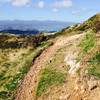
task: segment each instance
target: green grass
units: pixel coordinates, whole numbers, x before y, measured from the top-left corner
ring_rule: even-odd
[[[96,47],[96,41],[95,32],[94,34],[92,30],[88,30],[86,33],[86,34],[80,43],[79,46],[81,49],[81,50],[78,57],[77,58],[77,62],[81,61],[82,59],[91,49]]]
[[[21,80],[29,70],[32,65],[32,63],[41,53],[44,49],[53,44],[50,42],[47,43],[44,44],[46,45],[42,45],[36,48],[36,49],[29,48],[23,49],[25,48],[15,49],[9,49],[1,50],[0,48],[0,63],[1,61],[0,66],[1,70],[0,71],[0,100],[15,100],[12,98],[14,98],[16,93],[16,89],[18,86]]]
[[[11,93],[10,93],[6,91],[2,91],[1,93],[0,91],[0,100],[15,100],[13,99],[15,98],[11,99]]]
[[[89,65],[88,72],[89,75],[92,75],[97,77],[100,78],[100,52],[95,52],[97,53],[94,53],[92,57],[89,59],[88,64]]]
[[[92,55],[94,56],[90,58],[88,62],[94,64],[95,63],[99,64],[100,62],[100,52],[97,52]]]
[[[46,41],[44,41],[38,44],[41,46],[45,46],[49,43]]]
[[[88,53],[88,57],[89,55],[90,57],[88,60],[87,58],[88,62],[86,62],[86,63],[88,67],[88,74],[91,75],[96,76],[94,77],[100,78],[100,50],[98,50],[99,48],[98,49],[99,45],[100,44],[98,44],[100,40],[97,41],[95,34],[95,32],[94,34],[91,30],[87,32],[85,36],[81,42],[79,46],[80,46],[81,50],[77,59],[77,61],[82,61],[82,60]],[[81,70],[76,71],[79,73],[80,71]],[[91,50],[92,49],[94,50]]]
[[[78,57],[77,56],[77,60],[78,62],[83,60],[84,57],[87,56],[87,53],[89,57],[90,55],[90,58],[84,58],[88,60],[89,61],[84,64],[87,64],[88,68],[87,71],[88,69],[88,74],[91,75],[95,76],[100,78],[100,52],[95,52],[99,50],[96,49],[98,48],[97,43],[96,37],[94,32],[93,34],[93,31],[89,30],[91,31],[87,31],[86,35],[84,37],[81,42],[79,46],[80,46],[81,50]],[[80,73],[80,69],[76,72],[79,73]]]
[[[62,84],[64,82],[65,78],[65,74],[57,70],[50,67],[49,67],[45,69],[44,69],[41,75],[40,81],[39,81],[36,93],[36,96],[41,96],[41,94],[47,90],[50,86],[55,85]]]
[[[13,98],[15,94],[16,89],[18,85],[18,84],[28,70],[31,66],[33,57],[34,57],[35,51],[27,48],[27,49],[12,50],[14,49],[7,50],[4,50],[3,53],[1,51],[0,54],[3,56],[1,57],[0,58],[2,62],[1,64],[0,62],[0,69],[1,67],[0,74],[0,100],[9,100],[13,100]],[[14,59],[10,59],[10,54],[18,55],[19,53],[20,52],[21,52],[19,56],[20,57],[11,56],[15,58]],[[5,59],[5,54],[7,55],[6,58],[8,59]],[[22,55],[24,53],[27,55]],[[6,99],[5,98],[6,96]]]
[[[93,48],[94,48],[90,56],[91,56],[87,63],[88,69],[88,74],[90,75],[97,76],[95,77],[100,78],[100,53],[98,49],[97,51],[97,49],[99,45],[98,43],[97,45],[97,39],[96,41],[95,33],[93,34],[92,32],[88,32],[84,38],[81,42],[80,46],[82,50],[80,54],[79,59],[83,59],[81,58],[85,57],[86,54]]]
[[[63,83],[65,82],[63,81],[65,81],[67,76],[68,66],[67,67],[65,63],[62,62],[64,62],[64,58],[66,54],[65,50],[66,51],[68,47],[69,46],[65,46],[57,50],[55,54],[48,64],[44,67],[46,68],[42,70],[40,74],[40,79],[39,80],[37,89],[36,94],[37,97],[41,96],[43,92],[46,92],[50,87],[55,85],[59,85]]]
[[[92,31],[88,31],[83,39],[80,44],[80,46],[82,50],[83,53],[87,53],[89,50],[95,46],[95,35]]]
[[[99,65],[95,65],[96,66],[92,66],[92,67],[88,69],[88,74],[91,75],[96,76],[94,77],[100,78],[100,68],[96,67]],[[90,66],[89,65],[89,67],[90,67]],[[100,66],[99,66],[99,67],[100,67]]]

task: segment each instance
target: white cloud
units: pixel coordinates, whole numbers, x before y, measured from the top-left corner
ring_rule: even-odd
[[[0,3],[9,3],[13,5],[14,6],[23,6],[27,5],[30,1],[31,0],[0,0]]]
[[[72,1],[70,0],[59,0],[55,2],[54,2],[51,6],[55,8],[67,8],[72,6]]]
[[[45,2],[43,1],[39,1],[36,5],[37,8],[44,8],[45,4]]]
[[[56,12],[60,9],[63,8],[67,8],[72,6],[72,1],[70,0],[56,0],[52,1],[49,5],[47,2],[47,5],[45,0],[37,0],[37,3],[34,3],[34,0],[32,4],[32,0],[0,0],[1,5],[3,3],[9,3],[14,6],[24,6],[30,4],[28,5],[33,5],[35,7],[40,8],[44,8],[44,7],[53,9],[54,12]]]
[[[29,0],[12,0],[12,5],[17,6],[22,6],[26,5],[31,1]]]
[[[53,3],[48,6],[53,9],[51,10],[54,12],[58,12],[60,8],[61,9],[64,8],[68,8],[72,6],[73,4],[71,0],[56,0],[55,2],[51,2]]]

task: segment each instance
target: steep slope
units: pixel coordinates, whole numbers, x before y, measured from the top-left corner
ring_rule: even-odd
[[[92,29],[97,32],[100,31],[100,13],[99,13],[95,15],[86,21],[82,24],[80,24],[77,28],[76,26],[76,30],[80,30],[83,31],[88,29]]]
[[[16,100],[35,100],[33,99],[42,100],[99,100],[100,98],[100,87],[99,89],[100,84],[99,75],[100,75],[99,70],[100,62],[100,47],[99,49],[100,42],[100,38],[96,38],[93,33],[91,32],[93,31],[89,31],[82,34],[71,36],[61,36],[56,38],[54,42],[54,45],[46,49],[36,60],[30,70],[25,77],[20,86],[17,92]],[[61,84],[55,83],[55,82],[50,85],[47,81],[52,82],[53,77],[49,75],[48,74],[46,79],[44,78],[47,76],[42,76],[42,73],[45,68],[50,68],[49,71],[50,72],[53,68],[60,71],[61,73],[65,74],[65,76],[62,83]],[[96,41],[92,41],[95,37],[96,39]],[[91,62],[92,64],[93,65],[88,64],[88,62]],[[57,76],[55,75],[54,76],[57,80]],[[94,60],[92,61],[90,61],[90,58]],[[48,78],[48,77],[51,77],[49,81]],[[94,55],[96,52],[96,56]],[[58,80],[55,81],[58,82]],[[96,60],[97,62],[94,61]],[[94,66],[95,64],[95,68]]]
[[[81,35],[77,35],[69,37],[59,37],[55,39],[54,45],[45,50],[40,56],[34,63],[34,65],[33,65],[28,73],[22,82],[21,85],[18,90],[16,100],[34,100],[36,97],[36,87],[38,86],[39,78],[39,73],[45,68],[50,66],[52,69],[51,65],[52,66],[60,70],[64,71],[64,73],[68,74],[67,70],[68,68],[68,66],[66,66],[66,61],[64,60],[67,54],[68,57],[67,53],[71,55],[72,55],[76,52],[78,51],[77,46],[79,42],[81,39],[81,37],[85,34],[79,34]],[[55,100],[53,98],[57,99],[58,98],[59,100],[59,97],[57,93],[54,96],[52,92],[51,91],[53,90],[49,89],[51,90],[49,91],[49,96],[46,96],[46,94],[41,98],[39,99],[44,100],[49,100],[47,99],[51,98],[51,100]],[[72,85],[73,86],[72,80],[69,78],[70,79],[69,84],[70,85],[69,87],[70,89]],[[61,85],[61,87],[59,87],[59,84],[56,88],[55,86],[56,89],[57,87],[62,88],[61,91],[64,91]],[[65,85],[66,87],[66,80],[67,82],[66,78],[65,81],[63,85],[64,86]],[[73,59],[75,59],[74,57],[70,58],[72,59],[72,63],[74,63]],[[55,94],[55,91],[59,91],[57,88],[56,90],[54,89],[53,91]],[[56,62],[57,59],[62,61],[59,62],[59,61]],[[55,57],[58,56],[58,58]],[[72,90],[71,88],[70,91]],[[65,92],[66,93],[69,91]]]
[[[32,64],[32,60],[33,62],[37,56],[39,56],[44,49],[49,46],[52,45],[52,42],[46,40],[48,40],[48,37],[42,34],[41,35],[33,36],[19,36],[8,34],[0,34],[0,100],[13,100],[13,99],[15,96],[16,89],[21,80],[28,71],[30,68]]]
[[[60,32],[58,33],[62,35],[65,34],[69,35],[69,33],[73,35],[74,34],[79,34],[84,31],[86,31],[90,29],[94,30],[95,32],[96,33],[100,31],[100,13],[99,13],[95,15],[84,22],[80,24],[73,25],[70,27],[68,27],[64,29]]]
[[[40,56],[34,61],[33,65],[30,70],[22,81],[17,91],[16,98],[16,100],[99,100],[100,98],[100,48],[100,32],[99,34],[100,29],[99,24],[100,26],[100,14],[97,14],[82,24],[71,27],[68,28],[63,30],[56,35],[56,38],[53,39],[53,45],[44,50]]]

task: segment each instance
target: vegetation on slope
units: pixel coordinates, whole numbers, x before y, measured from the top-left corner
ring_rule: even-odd
[[[35,47],[39,46],[40,43],[44,41],[47,41],[49,37],[43,34],[35,35],[28,35],[30,36],[26,35],[17,35],[19,36],[15,35],[10,35],[4,34],[6,35],[2,34],[4,35],[0,35],[0,48],[5,49],[11,48],[14,49],[24,48],[28,47],[37,48]]]
[[[32,61],[34,61],[36,57],[38,57],[44,49],[48,46],[52,45],[52,43],[46,41],[50,38],[53,38],[60,35],[68,35],[79,34],[83,32],[86,32],[86,34],[83,40],[81,41],[80,46],[81,50],[80,55],[78,59],[79,61],[84,62],[85,59],[85,63],[88,67],[88,74],[100,78],[100,41],[99,43],[100,39],[99,38],[97,42],[97,34],[94,34],[94,31],[95,32],[99,33],[100,29],[100,14],[96,15],[82,24],[75,25],[75,26],[64,29],[60,32],[57,34],[50,36],[49,37],[42,34],[34,36],[35,35],[29,36],[23,36],[7,35],[1,34],[0,37],[0,81],[0,99],[3,100],[13,100],[15,96],[14,96],[16,92],[16,89],[21,80],[27,72],[31,66],[32,65]],[[43,92],[45,92],[50,86],[55,85],[61,84],[64,82],[65,78],[65,69],[67,69],[65,65],[62,64],[65,53],[65,48],[58,50],[54,57],[42,72],[40,78],[37,89],[36,94],[36,96],[41,96]],[[92,31],[86,31],[89,30],[92,29]],[[60,72],[59,70],[60,68]]]
[[[80,46],[81,50],[78,58],[78,61],[80,61],[87,65],[88,69],[88,74],[91,75],[95,76],[99,78],[100,78],[100,47],[99,49],[100,43],[100,38],[97,39],[97,35],[92,31],[91,30],[87,31],[85,36],[81,42],[79,46]]]
[[[49,88],[56,85],[60,85],[64,83],[66,79],[67,73],[68,69],[67,71],[68,67],[64,64],[66,63],[62,63],[65,55],[65,51],[67,47],[65,46],[61,48],[57,50],[57,51],[52,59],[51,61],[50,59],[50,63],[48,63],[45,67],[45,69],[42,69],[40,74],[40,78],[38,84],[36,94],[37,98],[40,97],[44,92],[45,94],[48,89]]]
[[[21,81],[21,80],[28,71],[32,65],[32,63],[41,53],[44,49],[53,44],[51,43],[53,42],[46,41],[47,39],[47,37],[42,35],[38,36],[34,37],[36,36],[30,37],[26,36],[22,37],[24,36],[17,36],[13,35],[15,36],[9,35],[0,35],[1,41],[0,39],[0,43],[3,45],[0,45],[1,46],[0,51],[0,70],[1,68],[0,73],[0,100],[14,100],[15,95],[16,91],[16,89],[18,86],[18,85]],[[22,44],[19,48],[20,40]],[[18,44],[15,44],[16,43]]]
[[[42,73],[40,80],[38,84],[36,95],[37,96],[41,96],[41,94],[47,90],[50,86],[55,85],[62,84],[64,82],[65,78],[65,74],[61,72],[56,69],[52,68],[48,67],[50,68],[45,68]]]
[[[98,78],[100,78],[100,52],[96,51],[98,52],[95,52],[91,58],[89,59],[88,63],[89,67],[88,72],[89,74],[97,77]]]
[[[81,50],[79,56],[77,60],[79,61],[83,59],[82,58],[90,51],[90,49],[94,48],[96,44],[96,40],[95,35],[92,30],[88,30],[86,33],[86,34],[82,40],[79,46],[80,46]]]
[[[84,22],[83,23],[74,25],[70,27],[65,28],[56,34],[55,35],[55,36],[62,35],[69,35],[67,36],[72,35],[79,34],[83,32],[85,32],[89,30],[92,30],[96,33],[100,31],[100,13],[99,13],[95,15],[89,19]]]

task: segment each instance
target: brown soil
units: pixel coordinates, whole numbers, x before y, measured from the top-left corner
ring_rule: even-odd
[[[84,34],[78,34],[80,35],[69,36],[71,37],[64,36],[66,37],[60,36],[62,37],[57,37],[54,41],[54,42],[53,46],[51,46],[44,50],[40,56],[36,59],[33,65],[30,69],[30,70],[27,74],[22,81],[21,85],[20,86],[17,91],[16,98],[16,100],[35,100],[37,99],[36,96],[36,88],[38,83],[39,77],[38,77],[41,70],[41,69],[45,68],[45,66],[49,61],[50,63],[50,60],[54,55],[58,49],[62,48],[64,46],[69,44],[73,44],[74,45],[78,40],[78,43],[83,35],[84,37]],[[61,86],[52,86],[45,94],[44,92],[42,96],[38,98],[38,100],[99,100],[100,99],[100,98],[100,94],[99,89],[97,89],[97,93],[99,94],[99,96],[97,94],[97,97],[98,99],[94,99],[95,97],[96,96],[92,94],[94,94],[96,90],[94,92],[90,93],[90,92],[92,92],[87,90],[88,86],[87,88],[87,83],[83,81],[84,77],[83,79],[79,79],[81,78],[75,74],[76,75],[71,75],[69,74],[66,78],[66,79],[63,85]],[[77,50],[72,50],[70,49],[74,49],[76,47],[69,49],[68,54],[70,50],[71,51],[71,53],[75,52]]]

